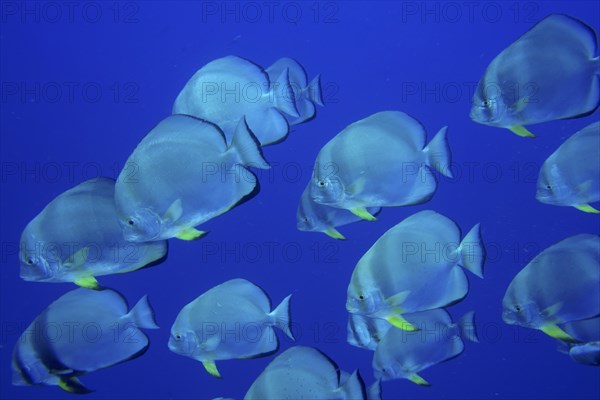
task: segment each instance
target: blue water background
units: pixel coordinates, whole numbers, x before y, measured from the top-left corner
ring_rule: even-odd
[[[467,343],[466,351],[456,359],[425,370],[421,375],[434,386],[424,389],[404,380],[383,383],[384,399],[496,399],[541,398],[551,399],[600,398],[599,369],[579,365],[556,350],[556,342],[542,333],[505,325],[501,318],[501,299],[509,282],[541,249],[577,233],[600,233],[599,218],[570,208],[544,205],[535,200],[535,183],[540,163],[571,134],[598,119],[598,113],[586,118],[546,123],[529,127],[539,138],[530,141],[503,130],[477,124],[468,119],[472,91],[487,65],[499,52],[547,14],[558,12],[578,17],[599,30],[600,3],[592,1],[533,2],[229,2],[74,2],[25,3],[4,1],[0,34],[2,98],[0,119],[1,147],[0,390],[1,399],[46,399],[71,397],[56,387],[16,387],[11,385],[11,352],[19,333],[52,301],[75,286],[71,284],[46,284],[21,281],[18,274],[17,244],[23,227],[56,195],[86,179],[100,174],[115,177],[138,141],[170,111],[177,93],[198,68],[216,58],[235,53],[265,67],[284,55],[295,58],[305,66],[310,78],[321,73],[326,104],[313,121],[294,127],[286,142],[263,149],[272,171],[258,171],[262,189],[257,197],[204,225],[211,234],[197,242],[171,241],[169,259],[159,266],[124,275],[98,278],[104,285],[121,291],[132,306],[143,294],[148,294],[161,329],[147,332],[152,344],[144,357],[82,377],[83,384],[97,390],[88,399],[186,399],[224,396],[240,399],[272,357],[218,362],[223,379],[212,379],[197,361],[172,354],[166,346],[170,328],[180,308],[208,289],[231,278],[244,277],[265,288],[276,305],[291,292],[296,344],[319,347],[348,372],[358,368],[368,385],[373,381],[370,352],[346,344],[346,288],[355,263],[381,234],[407,216],[429,208],[453,218],[465,232],[480,221],[489,252],[484,281],[469,274],[470,292],[466,300],[450,309],[454,318],[475,309],[481,340],[479,344]],[[430,137],[447,124],[456,178],[441,178],[436,196],[425,205],[384,209],[376,223],[361,222],[340,228],[348,241],[335,241],[321,234],[296,231],[296,208],[319,149],[346,125],[380,110],[401,110],[422,121]],[[278,331],[282,350],[294,344]]]

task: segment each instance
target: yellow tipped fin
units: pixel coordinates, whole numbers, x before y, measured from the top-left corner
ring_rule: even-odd
[[[600,210],[597,209],[587,204],[582,204],[574,207],[581,211],[588,213],[599,214],[600,214]]]
[[[201,231],[194,228],[190,228],[188,229],[184,229],[179,232],[176,236],[178,239],[189,241],[198,239],[204,236],[208,232]]]
[[[522,137],[524,137],[535,138],[536,136],[529,131],[524,127],[522,126],[516,125],[508,128],[509,130],[518,135]]]
[[[408,378],[410,381],[418,385],[423,386],[431,386],[431,384],[417,374],[413,374],[408,377]]]
[[[63,264],[64,265],[70,268],[76,269],[83,266],[87,260],[89,253],[89,247],[83,247],[69,257]]]
[[[345,240],[346,238],[338,231],[334,228],[330,228],[323,232],[327,235],[335,239],[341,240]]]
[[[202,361],[202,363],[207,372],[211,375],[216,378],[221,378],[221,376],[217,368],[215,363],[212,361]]]
[[[387,321],[394,326],[402,330],[409,331],[415,331],[419,329],[413,325],[404,318],[403,316],[399,315],[391,315],[386,318]]]
[[[542,331],[553,338],[563,341],[572,342],[577,342],[579,341],[572,337],[567,333],[555,324],[548,324],[541,327]]]
[[[369,213],[366,208],[362,207],[358,207],[356,208],[350,209],[351,212],[362,219],[369,221],[375,221],[378,219],[377,218]]]
[[[69,393],[84,394],[91,393],[92,391],[84,386],[77,378],[73,377],[69,378],[59,377],[58,386],[63,390]]]
[[[75,280],[74,283],[79,286],[84,288],[96,290],[99,290],[101,287],[97,280],[92,276],[87,276],[89,277],[85,277]]]

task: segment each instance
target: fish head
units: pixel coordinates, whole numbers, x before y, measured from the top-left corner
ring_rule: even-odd
[[[189,330],[185,330],[179,329],[174,327],[171,331],[171,333],[168,344],[169,350],[177,354],[188,356],[192,356],[198,347],[197,339],[195,332]]]
[[[310,196],[316,203],[330,205],[340,204],[345,198],[345,186],[339,177],[335,175],[330,175],[326,176],[320,175],[314,175],[310,184]]]
[[[563,204],[569,204],[569,197],[573,197],[576,195],[568,190],[568,186],[563,183],[563,179],[558,166],[554,163],[547,161],[541,168],[537,183],[536,192],[536,199],[541,202],[547,204],[554,204],[558,205]]]
[[[303,202],[301,202],[297,211],[297,229],[301,231],[313,231],[316,226],[314,217],[308,211],[304,206]]]
[[[60,261],[61,247],[57,244],[38,242],[34,236],[25,233],[21,239],[19,256],[20,262],[20,276],[23,280],[30,281],[43,281],[50,280],[60,268]]]
[[[395,360],[390,358],[385,360],[378,360],[374,359],[373,363],[374,377],[382,381],[386,381],[393,380],[401,378],[406,375],[402,366]]]
[[[514,298],[504,298],[503,305],[503,312],[502,317],[505,323],[515,325],[534,328],[538,326],[540,322],[538,322],[540,314],[537,306],[535,303],[521,300]]]
[[[385,308],[385,300],[379,290],[365,290],[361,288],[363,290],[349,291],[346,304],[347,311],[354,314],[358,314],[370,316],[374,316],[379,311]]]
[[[502,99],[501,92],[497,85],[490,85],[485,83],[485,81],[480,81],[474,95],[470,113],[470,118],[474,121],[482,124],[494,126],[504,126],[503,122],[506,112],[506,107]]]
[[[158,239],[162,231],[163,221],[157,213],[148,208],[140,208],[120,219],[120,222],[125,240],[133,242],[144,242]]]

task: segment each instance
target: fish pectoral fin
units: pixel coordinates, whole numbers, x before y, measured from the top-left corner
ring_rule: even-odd
[[[524,137],[535,138],[536,136],[529,131],[524,127],[519,125],[515,125],[508,128],[510,131],[518,135],[519,136]]]
[[[75,269],[79,268],[83,266],[87,260],[89,253],[89,247],[83,247],[70,256],[63,264],[65,266],[70,268]]]
[[[410,290],[407,290],[400,292],[386,299],[386,303],[390,305],[394,310],[396,312],[400,314],[404,311],[400,308],[403,303],[404,303],[406,299],[410,294]]]
[[[354,208],[350,209],[351,212],[362,219],[369,221],[376,221],[377,219],[376,217],[370,214],[366,208],[362,207],[356,207],[358,208]]]
[[[175,236],[179,239],[188,241],[193,240],[199,239],[200,238],[207,234],[207,232],[198,230],[194,228],[190,228],[179,231],[179,233]]]
[[[597,209],[593,207],[588,204],[583,204],[575,206],[575,208],[581,211],[588,213],[596,214],[600,214],[600,210]]]
[[[417,374],[413,374],[408,377],[408,378],[410,381],[418,385],[423,386],[431,386],[431,384]]]
[[[163,216],[163,220],[173,221],[173,222],[177,221],[181,217],[183,213],[182,205],[182,201],[179,197],[171,204]]]
[[[217,368],[215,363],[212,361],[202,361],[202,363],[207,372],[211,375],[216,378],[221,378],[221,376]]]
[[[330,228],[323,232],[327,235],[332,238],[340,240],[345,240],[346,238],[338,231],[334,228]]]
[[[409,322],[401,315],[391,315],[386,318],[386,319],[389,323],[395,327],[405,331],[415,331],[420,330],[415,326],[413,325]]]
[[[515,103],[513,107],[512,107],[515,112],[518,113],[524,110],[527,105],[529,102],[529,96],[525,96]]]
[[[87,276],[87,277],[80,278],[74,281],[75,284],[79,286],[84,288],[96,290],[100,290],[101,286],[95,278],[95,277],[91,276]]]
[[[86,394],[94,391],[87,388],[75,377],[67,378],[59,377],[58,382],[58,386],[63,390],[69,393],[80,394]]]
[[[350,195],[355,195],[361,193],[364,189],[366,185],[366,179],[363,175],[355,181],[346,187],[345,192]]]
[[[558,326],[555,324],[545,324],[540,329],[545,333],[553,338],[563,341],[576,343],[578,340],[572,337]]]

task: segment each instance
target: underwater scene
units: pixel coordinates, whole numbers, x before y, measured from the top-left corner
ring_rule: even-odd
[[[600,395],[600,61],[599,52],[600,2],[588,1],[5,1],[0,5],[0,399],[599,399]]]

